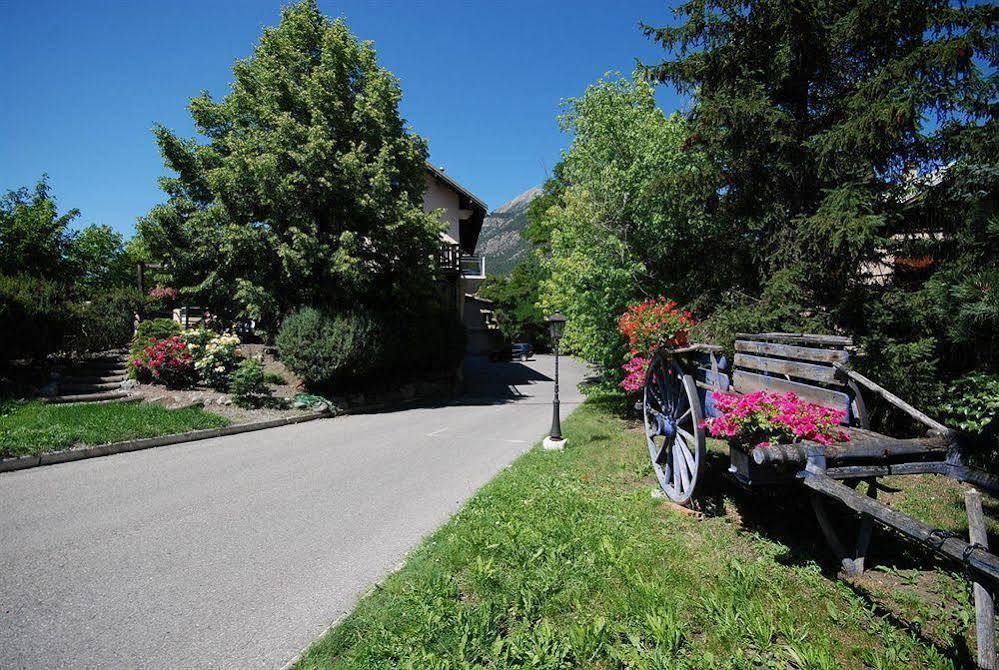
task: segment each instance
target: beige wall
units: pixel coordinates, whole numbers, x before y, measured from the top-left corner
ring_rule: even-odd
[[[439,209],[445,210],[442,217],[447,224],[447,233],[456,241],[460,240],[459,224],[460,220],[460,202],[458,193],[438,181],[430,173],[425,174],[426,186],[423,197],[425,211],[429,212]]]

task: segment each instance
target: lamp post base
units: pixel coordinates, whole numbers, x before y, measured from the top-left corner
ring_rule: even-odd
[[[548,436],[543,441],[543,450],[563,450],[568,441],[564,438],[558,439]]]

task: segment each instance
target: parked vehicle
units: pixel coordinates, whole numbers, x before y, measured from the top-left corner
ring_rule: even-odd
[[[516,360],[521,361],[526,361],[534,356],[533,346],[529,343],[513,343],[513,344],[491,353],[489,357],[492,362],[503,362]]]

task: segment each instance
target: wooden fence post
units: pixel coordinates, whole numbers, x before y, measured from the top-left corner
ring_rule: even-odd
[[[981,582],[975,581],[973,585],[976,620],[976,631],[978,662],[978,667],[984,670],[996,670],[994,604],[993,597]],[[979,545],[986,549],[989,547],[980,493],[972,488],[965,495],[965,499],[969,530],[969,539],[972,546]]]

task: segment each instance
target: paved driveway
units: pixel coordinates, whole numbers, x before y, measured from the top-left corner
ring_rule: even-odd
[[[394,569],[421,538],[445,521],[470,495],[545,433],[551,419],[551,357],[526,363],[490,364],[477,359],[468,366],[468,393],[449,405],[341,418],[10,473],[0,474],[0,668],[279,668],[351,607],[370,585]],[[563,416],[580,400],[576,385],[585,374],[582,364],[562,359]]]

